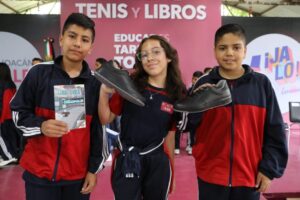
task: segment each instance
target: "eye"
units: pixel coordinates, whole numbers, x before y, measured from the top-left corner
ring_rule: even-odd
[[[141,58],[142,60],[147,58],[148,56],[148,54],[146,53],[141,53]]]
[[[73,38],[71,39],[75,38],[75,35],[74,34],[69,34],[68,37]]]
[[[240,46],[236,46],[235,45],[234,50],[240,50],[242,48]]]
[[[152,52],[155,56],[160,55],[161,51],[160,49],[155,49],[153,50],[152,51]]]
[[[218,50],[223,51],[226,49],[224,46],[220,46],[219,45]]]
[[[147,53],[139,52],[141,53],[139,53],[136,55],[138,59],[138,60],[142,61],[143,59],[147,58]]]
[[[91,41],[88,39],[84,38],[81,40],[85,43],[89,43]]]

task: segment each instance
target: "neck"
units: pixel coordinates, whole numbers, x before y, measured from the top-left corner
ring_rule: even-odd
[[[234,71],[230,70],[225,70],[221,68],[219,68],[219,72],[220,74],[223,78],[231,80],[239,78],[244,75],[245,69],[243,67],[239,68],[240,69]]]
[[[148,83],[153,86],[160,88],[165,88],[166,81],[166,77],[150,77],[149,75],[148,79]]]
[[[65,59],[63,59],[62,64],[64,71],[72,78],[77,77],[79,76],[82,69],[82,62],[78,63],[79,62],[73,62],[69,60]]]

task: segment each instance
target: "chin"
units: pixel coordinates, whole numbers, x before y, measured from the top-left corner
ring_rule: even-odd
[[[77,62],[83,60],[83,58],[78,56],[70,56],[69,59],[74,62]]]

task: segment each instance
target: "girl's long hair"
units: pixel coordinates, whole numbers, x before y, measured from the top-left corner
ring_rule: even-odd
[[[158,35],[152,35],[148,37],[143,39],[139,45],[137,49],[137,54],[141,52],[142,45],[147,41],[150,40],[154,40],[159,41],[159,42],[161,46],[164,50],[166,54],[166,57],[171,60],[168,64],[167,70],[166,85],[165,89],[169,97],[170,97],[175,100],[182,99],[186,93],[186,88],[183,82],[181,77],[181,73],[179,67],[179,62],[177,50],[171,46],[169,42],[163,37]],[[136,55],[134,69],[135,69],[134,73],[132,75],[133,80],[140,91],[144,90],[144,89],[148,84],[148,76],[149,76],[146,71],[145,71],[141,62]]]
[[[3,104],[3,98],[4,90],[7,88],[16,88],[16,86],[12,79],[10,70],[9,66],[5,63],[4,62],[0,62],[0,116],[1,116]]]

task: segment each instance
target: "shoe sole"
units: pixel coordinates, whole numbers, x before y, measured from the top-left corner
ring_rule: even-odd
[[[106,84],[107,86],[115,88],[121,95],[122,96],[129,101],[139,106],[145,106],[145,103],[144,102],[137,99],[133,97],[129,94],[110,81],[103,76],[99,74],[96,72],[94,73],[95,77],[99,79],[102,83]]]
[[[226,105],[232,102],[232,100],[231,96],[229,97],[227,97],[220,100],[216,101],[211,104],[213,105],[208,108],[194,111],[189,111],[177,109],[174,106],[173,110],[177,112],[181,112],[196,113],[202,112],[215,108]]]

